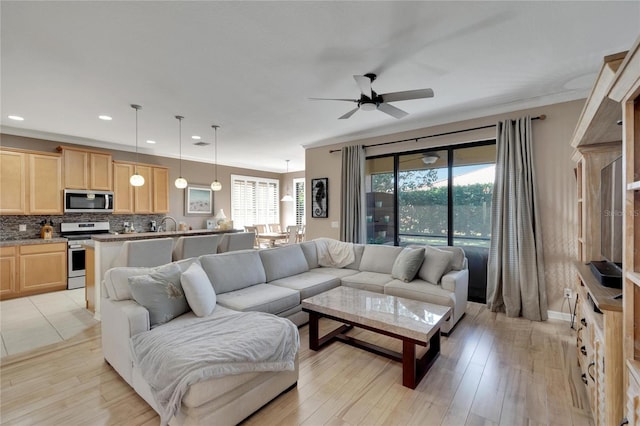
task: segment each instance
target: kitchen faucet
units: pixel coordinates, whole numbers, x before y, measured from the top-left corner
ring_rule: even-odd
[[[177,231],[177,223],[176,219],[171,216],[167,215],[161,219],[160,224],[158,228],[158,232],[161,232],[163,228],[163,225],[167,219],[171,219],[174,223],[174,230]]]

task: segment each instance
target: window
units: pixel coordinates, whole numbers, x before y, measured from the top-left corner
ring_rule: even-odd
[[[279,184],[278,180],[265,178],[252,177],[236,175],[231,175],[232,190],[231,197],[231,213],[234,227],[240,228],[257,224],[280,223],[279,202]]]
[[[486,141],[424,151],[389,155],[367,159],[366,183],[367,187],[367,243],[406,245],[414,243],[420,244],[488,247],[490,243],[490,216],[496,154],[495,141]]]
[[[295,214],[296,226],[300,227],[305,224],[305,178],[297,178],[293,180],[294,188]]]

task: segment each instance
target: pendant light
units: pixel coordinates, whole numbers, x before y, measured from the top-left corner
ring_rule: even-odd
[[[138,111],[142,108],[140,105],[132,104],[131,103],[131,107],[135,110],[136,133],[135,137],[136,145],[136,162],[135,166],[134,173],[130,178],[130,184],[135,187],[143,186],[145,181],[143,176],[139,175],[137,170],[138,164]]]
[[[288,183],[286,186],[286,195],[282,197],[280,201],[283,202],[289,202],[293,201],[293,198],[290,193]],[[286,166],[287,164],[286,170],[288,175],[288,169],[289,161],[291,160],[286,160]]]
[[[182,177],[182,169],[181,146],[181,122],[184,117],[182,116],[176,115],[175,117],[179,122],[179,132],[180,160],[180,171],[179,176],[175,181],[174,183],[177,189],[182,189],[186,188],[188,184],[187,180]]]
[[[214,191],[220,191],[222,188],[222,184],[218,181],[217,176],[217,131],[220,126],[216,125],[214,125],[210,126],[214,129],[214,180],[211,184],[211,189]]]

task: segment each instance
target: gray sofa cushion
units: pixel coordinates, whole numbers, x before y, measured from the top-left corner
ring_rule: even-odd
[[[317,253],[317,248],[315,242],[311,241],[301,242],[300,245],[308,264],[308,269],[319,268]]]
[[[276,280],[309,271],[309,266],[302,250],[299,244],[294,244],[278,248],[260,250],[259,253],[266,276],[266,282],[270,282]]]
[[[353,275],[347,276],[342,278],[342,285],[344,286],[381,293],[384,293],[384,289],[385,285],[393,280],[390,274],[385,274],[381,273],[364,271]]]
[[[228,308],[240,311],[256,311],[277,314],[292,308],[300,304],[300,295],[298,291],[293,290],[283,287],[266,284],[260,284],[217,295],[218,304]]]
[[[323,274],[310,271],[273,281],[268,284],[285,287],[300,292],[300,298],[303,299],[314,296],[322,292],[327,291],[335,287],[339,287],[341,283],[340,278],[326,274]]]
[[[212,284],[217,295],[262,283],[266,282],[266,275],[258,251],[254,250],[245,250],[219,254],[205,255],[199,258],[201,265],[207,274]]]
[[[437,248],[441,250],[447,251],[453,253],[453,258],[449,267],[449,268],[445,270],[445,273],[451,270],[461,270],[465,268],[465,253],[463,249],[459,247],[445,246],[438,246]]]
[[[455,294],[447,290],[443,290],[441,286],[435,285],[419,279],[407,283],[400,280],[394,280],[385,286],[385,294],[387,294],[395,296],[449,307],[453,309],[455,305]]]
[[[415,249],[409,248],[404,248],[394,262],[391,273],[392,277],[403,281],[408,282],[414,279],[424,260],[425,248],[419,248]]]
[[[189,306],[196,316],[201,317],[210,315],[213,311],[216,305],[216,294],[206,273],[202,268],[199,263],[195,262],[186,271],[182,273],[180,280],[186,298]]]
[[[324,274],[328,274],[336,277],[341,278],[359,273],[358,270],[343,268],[321,267],[316,268],[310,271]]]
[[[117,267],[107,270],[104,277],[104,288],[107,292],[101,296],[114,300],[127,300],[132,299],[128,278],[133,276],[149,274],[166,265],[156,267]],[[193,263],[198,259],[189,258],[178,262],[174,262],[183,272]]]
[[[149,321],[151,327],[165,323],[182,314],[190,310],[181,283],[181,269],[176,264],[170,263],[154,270],[152,273],[148,274],[130,277],[128,279],[132,295],[135,301],[149,311]]]
[[[454,256],[452,252],[441,250],[437,248],[426,245],[424,255],[424,261],[418,273],[418,275],[421,279],[434,284],[438,284],[442,277],[450,268]]]
[[[359,266],[359,270],[362,271],[374,272],[386,274],[391,274],[394,261],[403,249],[402,247],[369,244],[365,246],[361,261]]]

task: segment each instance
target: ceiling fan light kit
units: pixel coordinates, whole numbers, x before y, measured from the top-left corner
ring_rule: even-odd
[[[341,116],[338,119],[349,119],[357,110],[368,111],[378,110],[391,116],[397,119],[404,118],[408,113],[388,103],[392,102],[430,98],[434,96],[433,89],[421,89],[388,93],[384,94],[378,94],[371,88],[371,84],[378,77],[374,74],[370,73],[363,75],[354,75],[353,77],[361,91],[361,95],[359,99],[330,98],[309,98],[312,100],[328,100],[354,102],[357,103],[357,107]]]

